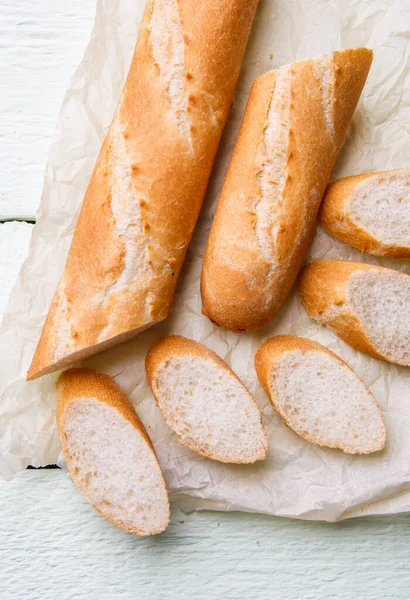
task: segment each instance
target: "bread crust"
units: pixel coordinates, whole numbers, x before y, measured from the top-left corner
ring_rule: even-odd
[[[255,368],[259,379],[274,409],[280,416],[286,425],[293,430],[294,430],[277,402],[274,391],[269,384],[271,372],[277,360],[281,358],[285,353],[299,350],[305,352],[320,352],[326,354],[353,372],[347,364],[337,355],[324,346],[317,342],[309,339],[290,335],[279,335],[265,341],[258,350],[255,356]],[[347,453],[353,454],[358,452],[353,447],[344,446],[330,445],[322,439],[313,437],[306,432],[304,434],[297,432],[302,438],[317,445],[340,449]],[[369,393],[373,401],[373,404],[384,424],[383,417],[379,406],[368,388],[360,378],[356,375],[357,379],[366,389]],[[383,450],[386,440],[386,431],[384,427],[384,435],[380,442],[380,447],[373,451]]]
[[[410,247],[398,245],[387,244],[373,236],[367,231],[358,225],[352,218],[350,211],[350,203],[351,197],[360,183],[368,179],[377,178],[378,180],[407,172],[410,179],[410,169],[394,169],[394,170],[374,172],[351,176],[337,180],[328,186],[318,214],[318,223],[330,233],[339,239],[362,251],[378,256],[385,256],[395,258],[410,258]]]
[[[158,465],[160,473],[162,472],[154,447],[130,400],[108,375],[99,373],[92,369],[82,368],[72,368],[62,373],[57,382],[56,417],[61,446],[69,472],[74,482],[76,483],[76,477],[71,467],[71,462],[64,431],[64,423],[65,413],[70,404],[80,398],[91,398],[99,401],[113,408],[125,418],[138,432],[144,439],[152,451]],[[89,500],[94,509],[106,519],[122,529],[137,535],[148,535],[142,530],[134,530],[115,520],[103,513]],[[164,527],[152,533],[161,533],[169,523],[169,518]],[[167,490],[165,481],[162,476],[163,487]]]
[[[361,322],[351,309],[349,305],[347,296],[349,279],[352,274],[362,271],[376,270],[383,272],[392,272],[404,278],[409,276],[400,272],[385,268],[360,262],[333,259],[315,261],[305,266],[301,273],[299,283],[299,296],[310,316],[317,321],[331,328],[344,341],[357,350],[376,358],[391,362],[371,341],[365,331]]]
[[[301,61],[263,75],[254,82],[222,191],[206,248],[201,279],[202,311],[216,325],[238,332],[254,331],[260,328],[273,318],[292,287],[310,239],[319,205],[343,139],[364,85],[372,60],[372,51],[363,48],[335,52],[328,60],[332,63],[332,91],[330,105],[325,109],[322,88],[326,85],[320,74],[322,58]],[[289,83],[289,97],[284,104],[288,111],[288,116],[279,112],[280,125],[288,128],[285,165],[281,172],[285,180],[278,204],[272,200],[272,210],[278,206],[282,211],[273,223],[277,229],[277,243],[271,240],[272,252],[276,253],[275,265],[262,252],[256,231],[258,223],[257,206],[263,196],[260,175],[267,161],[262,149],[265,142],[269,110],[277,81],[284,69],[288,69]]]
[[[157,405],[161,409],[156,391],[155,380],[156,372],[164,362],[176,356],[195,356],[210,360],[226,371],[244,387],[243,383],[227,364],[214,352],[202,344],[193,340],[177,335],[170,335],[158,341],[148,352],[146,356],[145,363],[147,378]],[[182,439],[178,438],[179,442],[199,454],[206,457],[220,462],[239,463],[244,462],[233,459],[226,461],[221,461],[221,458],[210,453],[206,453],[196,446],[189,445]],[[264,451],[255,457],[255,461],[265,459],[268,446],[268,438],[260,415],[260,423],[265,438]],[[247,390],[251,400],[259,410],[251,393]]]
[[[27,378],[29,380],[64,367],[122,341],[166,317],[169,311],[179,274],[206,189],[222,131],[226,121],[258,0],[205,0],[200,9],[190,0],[148,0],[130,68],[115,116],[103,144],[87,189],[62,277],[50,308]],[[169,21],[163,24],[161,12],[171,11]]]

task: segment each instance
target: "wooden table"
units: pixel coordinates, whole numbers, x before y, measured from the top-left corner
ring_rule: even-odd
[[[305,522],[245,514],[201,513],[186,515],[174,508],[172,515],[172,524],[165,534],[149,539],[140,539],[125,533],[104,521],[77,492],[65,472],[58,470],[27,470],[8,483],[0,481],[0,600],[76,600],[150,598],[209,599],[276,598],[280,600],[383,599],[408,600],[410,596],[410,516],[357,519],[336,524]],[[71,73],[80,60],[92,26],[95,4],[90,0],[20,0],[14,3],[1,0],[0,5],[0,131],[1,135],[0,236],[0,316],[3,311],[15,277],[28,251],[30,234],[41,190],[43,171],[60,104]]]

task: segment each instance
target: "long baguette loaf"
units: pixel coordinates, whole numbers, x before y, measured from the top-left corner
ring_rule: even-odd
[[[66,366],[120,342],[166,317],[169,311],[178,276],[199,212],[222,131],[225,124],[258,0],[204,0],[200,6],[190,0],[149,0],[140,30],[129,72],[114,119],[104,142],[87,189],[63,275],[51,305],[28,375],[32,379]]]
[[[343,241],[361,250],[377,256],[388,256],[398,258],[410,258],[410,168],[405,168],[346,177],[336,181],[328,186],[318,214],[318,222],[332,234]]]
[[[81,492],[98,512],[107,519],[127,531],[140,535],[160,533],[169,523],[169,501],[164,479],[152,444],[129,399],[115,384],[109,376],[87,369],[71,369],[60,375],[57,386],[57,423],[63,452],[70,475]]]
[[[311,316],[319,322],[330,327],[346,342],[356,349],[377,358],[405,366],[410,366],[410,276],[394,270],[358,262],[337,260],[320,260],[307,265],[302,271],[299,286],[300,298]]]
[[[226,463],[251,463],[266,458],[268,441],[259,410],[254,399],[239,379],[223,360],[204,345],[181,336],[168,336],[160,341],[151,348],[146,357],[146,367],[147,377],[158,405],[164,416],[165,421],[177,434],[179,442],[201,455]]]
[[[345,453],[368,453],[380,450],[385,446],[386,431],[381,412],[371,392],[342,359],[320,344],[311,340],[295,336],[281,335],[269,339],[262,344],[255,357],[255,367],[259,378],[274,408],[290,428],[307,441],[323,446],[342,449]]]
[[[234,331],[250,331],[259,329],[273,317],[291,289],[308,245],[319,205],[340,147],[364,85],[372,60],[372,51],[363,48],[335,52],[331,55],[294,63],[263,75],[254,82],[243,121],[212,226],[204,259],[201,284],[203,311],[215,324]]]

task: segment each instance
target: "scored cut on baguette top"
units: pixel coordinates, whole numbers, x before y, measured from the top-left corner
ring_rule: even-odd
[[[410,168],[369,173],[342,178],[329,185],[319,210],[318,219],[319,223],[333,235],[345,242],[361,250],[377,256],[387,256],[397,258],[410,258]]]
[[[207,0],[201,3],[201,11],[192,0],[148,0],[130,68],[114,118],[103,144],[87,189],[62,277],[51,305],[27,378],[32,379],[65,367],[125,340],[166,317],[169,311],[177,280],[200,209],[222,131],[226,121],[258,0]]]
[[[119,389],[109,376],[87,369],[71,369],[61,374],[57,386],[57,422],[62,449],[69,472],[76,485],[95,510],[108,520],[126,531],[139,535],[147,535],[161,533],[169,523],[170,511],[167,490],[154,448],[146,431],[127,396]]]
[[[270,339],[263,343],[255,357],[255,365],[258,376],[274,408],[286,424],[300,436],[309,442],[323,446],[340,449],[349,454],[365,454],[381,450],[385,446],[386,430],[381,412],[376,401],[365,385],[342,359],[319,343],[295,336],[282,335]]]
[[[307,265],[302,271],[299,284],[300,297],[311,317],[319,322],[332,328],[339,337],[356,349],[377,358],[405,366],[410,366],[410,276],[394,270],[358,262],[338,260],[320,260]]]
[[[254,82],[219,201],[206,248],[201,279],[202,311],[215,324],[234,331],[252,331],[261,328],[275,315],[292,287],[308,245],[315,222],[317,211],[339,150],[363,88],[372,60],[373,52],[365,47],[334,52],[331,56],[324,56],[293,63],[262,75]]]
[[[254,399],[236,375],[220,357],[205,346],[199,343],[181,336],[170,336],[161,340],[150,349],[146,357],[146,373],[154,396],[167,424],[176,432],[179,442],[201,455],[226,463],[251,463],[266,458],[268,443],[260,412]]]

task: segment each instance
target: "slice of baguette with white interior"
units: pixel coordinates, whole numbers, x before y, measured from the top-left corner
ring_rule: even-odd
[[[388,171],[369,173],[342,178],[329,185],[319,211],[318,218],[319,223],[333,235],[345,242],[361,250],[377,256],[387,256],[395,258],[410,258],[410,167]]]
[[[290,428],[307,441],[322,446],[340,449],[349,454],[365,454],[381,450],[385,446],[386,430],[381,412],[376,401],[366,386],[342,359],[319,343],[295,336],[282,335],[270,339],[263,343],[255,357],[255,365],[258,376],[274,408]]]
[[[100,514],[108,520],[127,531],[139,535],[157,534],[165,530],[169,523],[170,513],[167,490],[154,448],[130,401],[109,376],[87,369],[73,369],[63,372],[57,383],[57,423],[63,452],[70,475],[80,491]]]
[[[339,337],[356,349],[371,356],[404,366],[410,366],[410,276],[394,270],[358,262],[338,260],[320,260],[307,265],[302,271],[299,286],[300,297],[311,317],[334,330]]]
[[[146,369],[148,380],[157,403],[163,414],[166,423],[176,432],[179,442],[199,454],[224,463],[251,463],[266,458],[268,443],[260,412],[254,399],[239,379],[221,358],[205,346],[195,341],[179,336],[170,336],[161,340],[151,348],[146,357]]]

